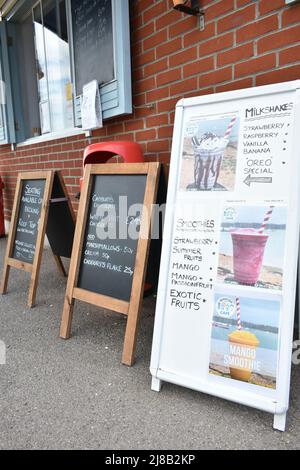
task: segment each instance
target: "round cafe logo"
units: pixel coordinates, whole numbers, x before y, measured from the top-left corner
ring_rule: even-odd
[[[224,219],[227,221],[233,221],[235,220],[237,216],[237,212],[235,208],[233,207],[228,207],[224,209]]]
[[[235,315],[236,311],[236,304],[229,298],[221,297],[223,298],[219,298],[216,304],[216,311],[218,315],[224,318],[231,318]]]
[[[189,123],[186,127],[186,131],[185,133],[186,137],[192,137],[196,135],[198,131],[198,126],[192,123]]]
[[[233,222],[235,219],[236,221],[237,213],[237,212],[235,208],[233,207],[226,207],[224,210],[224,218],[226,221]]]

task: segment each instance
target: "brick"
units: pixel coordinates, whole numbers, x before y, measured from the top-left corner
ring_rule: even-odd
[[[199,53],[200,57],[203,56],[207,55],[212,54],[219,51],[224,50],[233,46],[233,32],[232,34],[231,32],[224,35],[216,37],[201,44],[200,43],[199,49]]]
[[[260,72],[266,70],[270,70],[276,66],[276,53],[266,55],[262,56],[237,64],[234,67],[234,78],[240,78],[247,75],[252,75]]]
[[[251,88],[253,85],[253,78],[247,78],[240,80],[236,80],[230,83],[219,85],[216,88],[216,92],[221,92],[230,91],[247,88]]]
[[[129,131],[133,131],[143,129],[144,127],[144,123],[143,119],[138,119],[140,120],[131,120],[127,122],[125,122],[125,132]]]
[[[146,102],[149,103],[155,102],[168,97],[170,96],[169,91],[169,86],[164,86],[166,87],[156,89],[151,91],[147,92],[146,97]]]
[[[142,26],[143,26],[143,20],[142,15],[137,16],[133,16],[132,14],[131,21],[131,27],[133,31],[136,29],[137,29]]]
[[[159,157],[156,155],[146,154],[145,156],[145,160],[148,162],[158,162],[156,161],[160,160],[160,155]]]
[[[169,30],[169,34],[170,38],[175,37],[182,34],[192,30],[193,29],[198,28],[198,18],[197,18],[193,16],[184,16],[184,18],[180,21],[174,24],[171,24]]]
[[[253,3],[251,2],[254,0],[237,0],[237,8],[244,6],[247,4]]]
[[[72,176],[82,177],[82,168],[77,168],[75,169],[70,169],[69,171],[69,175]],[[66,172],[66,170],[62,170],[65,172]]]
[[[157,81],[157,86],[160,87],[160,86],[168,84],[181,79],[181,68],[176,68],[178,69],[173,69],[163,73],[157,75],[156,79]]]
[[[295,23],[300,22],[300,6],[299,4],[295,4],[297,5],[292,6],[284,11],[283,10],[282,19],[282,25],[285,26],[290,25]]]
[[[157,112],[159,113],[168,112],[174,110],[175,106],[179,99],[178,97],[174,98],[159,101],[157,104]]]
[[[251,39],[255,39],[262,35],[267,33],[278,29],[278,15],[273,15],[268,17],[250,24],[243,27],[237,30],[236,35],[237,43],[245,42]]]
[[[136,15],[142,15],[145,9],[147,8],[154,3],[155,0],[140,0],[136,2],[135,3],[135,9],[133,10],[133,14]]]
[[[190,90],[193,90],[197,88],[197,79],[198,78],[194,77],[186,80],[182,80],[181,82],[171,85],[170,90],[170,95],[172,96],[181,94]]]
[[[133,97],[134,105],[139,106],[141,106],[145,104],[146,102],[146,95],[147,94],[143,93],[138,95],[136,94],[135,93]],[[98,131],[99,130],[95,131],[97,133]]]
[[[135,82],[134,87],[135,92],[137,93],[141,93],[147,90],[150,90],[156,88],[155,77],[152,77],[154,76],[146,78],[146,79]]]
[[[150,8],[145,11],[144,10],[143,17],[144,23],[145,23],[162,14],[166,11],[166,2],[164,1],[158,1],[160,2],[155,2],[155,4]]]
[[[155,60],[155,53],[154,49],[143,54],[137,56],[133,58],[133,67],[141,66],[146,64]]]
[[[299,79],[300,75],[300,64],[297,64],[297,65],[290,67],[281,68],[274,71],[262,74],[256,77],[256,85],[260,86],[261,85],[271,84],[274,83],[290,81],[294,80]]]
[[[147,152],[162,152],[170,150],[170,144],[169,140],[156,140],[147,143]]]
[[[219,66],[223,66],[241,61],[241,60],[245,60],[253,56],[254,52],[253,43],[247,43],[247,44],[234,48],[224,52],[219,53],[217,59],[217,65]]]
[[[226,13],[231,12],[234,8],[234,0],[229,0],[223,1],[225,0],[220,0],[219,2],[205,8],[205,21],[209,22],[210,21],[215,19]]]
[[[166,30],[162,30],[158,32],[147,38],[143,41],[143,50],[146,51],[149,49],[151,49],[167,40],[167,34]]]
[[[136,119],[143,118],[144,118],[156,112],[156,102],[152,102],[154,103],[151,103],[151,108],[145,107],[137,108],[134,113]],[[122,137],[123,140],[126,140],[124,134]]]
[[[160,29],[168,27],[169,25],[173,25],[178,19],[178,14],[177,12],[173,10],[169,10],[163,15],[156,19],[156,20],[155,24],[157,32]]]
[[[158,139],[167,138],[171,138],[173,134],[173,126],[162,126],[158,128]]]
[[[146,119],[146,126],[149,128],[164,125],[168,124],[169,120],[168,118],[168,114],[159,114],[161,115],[152,116]]]
[[[260,15],[263,15],[270,12],[281,8],[285,6],[285,0],[260,0],[259,3],[259,9]]]
[[[258,53],[260,54],[268,51],[274,49],[278,49],[290,44],[300,41],[300,30],[299,26],[295,26],[267,36],[265,38],[261,38],[258,42]]]
[[[132,52],[133,56],[137,56],[143,53],[142,43],[141,41],[133,44],[132,45]]]
[[[162,71],[167,69],[168,65],[168,63],[167,58],[164,58],[160,60],[145,66],[144,69],[144,76],[146,77],[151,75],[156,74]]]
[[[199,79],[199,83],[201,87],[205,87],[228,81],[232,79],[232,68],[230,65],[229,67],[223,68],[213,72],[201,75],[200,75]]]
[[[133,31],[132,35],[132,39],[133,43],[143,40],[145,37],[149,36],[155,32],[154,23],[154,21],[151,21],[153,22],[147,24],[140,28]]]
[[[165,167],[168,167],[169,169],[170,157],[170,152],[159,153],[159,162],[163,164],[163,167],[162,169],[165,173]],[[165,176],[166,180],[167,180],[168,176],[168,172]]]
[[[162,58],[163,57],[168,56],[173,53],[178,52],[181,48],[181,38],[176,38],[172,40],[165,43],[161,45],[156,48],[156,59]]]
[[[218,33],[222,33],[229,30],[255,19],[256,11],[255,4],[251,4],[245,8],[237,11],[219,20],[217,24],[217,29]]]
[[[183,69],[183,74],[184,78],[201,73],[214,69],[214,59],[212,56],[204,59],[200,59],[190,64],[184,66]]]
[[[195,46],[188,49],[185,49],[179,53],[170,57],[169,60],[170,67],[172,67],[180,65],[184,63],[186,63],[196,59],[197,57],[197,47]]]
[[[137,141],[147,141],[151,139],[151,140],[156,138],[156,130],[152,129],[148,130],[146,130],[138,132],[137,131],[135,135]]]
[[[300,45],[297,45],[284,50],[279,53],[279,64],[281,65],[285,65],[294,62],[300,62]]]
[[[204,31],[200,31],[200,29],[199,28],[184,35],[183,42],[184,48],[194,45],[203,41],[207,39],[215,36],[215,27],[213,23],[208,23],[205,28]]]

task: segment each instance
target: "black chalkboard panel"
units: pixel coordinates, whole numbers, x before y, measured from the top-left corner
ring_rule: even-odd
[[[26,263],[33,264],[38,233],[38,224],[40,219],[46,180],[24,180],[22,184],[21,198],[20,203],[15,237],[13,245],[13,251],[12,258]]]
[[[54,179],[51,200],[48,217],[48,221],[46,231],[47,237],[53,253],[57,256],[62,257],[71,258],[72,248],[75,229],[75,223],[72,212],[71,213],[68,201],[63,201],[66,196],[57,173],[56,172]]]
[[[87,222],[79,271],[78,288],[126,301],[130,300],[138,241],[140,218],[141,214],[140,207],[132,208],[134,204],[142,205],[144,201],[147,175],[94,175],[92,186],[91,199],[87,216]],[[116,239],[103,239],[103,232],[110,230],[110,238],[113,234],[112,226],[116,228]],[[126,205],[133,210],[128,217]],[[129,235],[130,233],[136,235],[134,240]],[[127,197],[127,202],[119,197]]]
[[[93,80],[97,80],[100,85],[115,79],[114,66],[113,32],[112,13],[112,0],[71,0],[74,54],[76,89],[76,94],[81,96],[83,86]]]

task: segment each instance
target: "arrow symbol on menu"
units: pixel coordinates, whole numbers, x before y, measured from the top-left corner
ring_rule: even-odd
[[[245,178],[244,183],[250,187],[251,183],[265,183],[269,184],[272,183],[273,179],[272,177],[251,177],[249,174],[246,179]]]

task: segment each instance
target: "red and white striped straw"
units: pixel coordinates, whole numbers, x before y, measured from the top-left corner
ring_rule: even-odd
[[[266,227],[269,220],[270,219],[274,209],[274,206],[270,206],[270,207],[264,218],[261,228],[258,231],[259,234],[263,234],[264,231]]]
[[[224,137],[226,139],[228,139],[229,138],[235,123],[237,119],[237,116],[234,116],[229,124],[225,134]]]
[[[238,330],[242,330],[241,318],[241,314],[240,301],[239,297],[237,297],[236,300],[237,317],[237,324]]]

